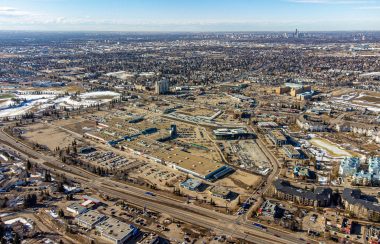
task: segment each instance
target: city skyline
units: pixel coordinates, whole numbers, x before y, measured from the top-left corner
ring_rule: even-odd
[[[76,31],[156,31],[160,32],[181,31],[293,31],[297,28],[306,31],[343,31],[358,30],[369,31],[380,30],[380,17],[377,13],[380,9],[380,0],[280,0],[258,1],[239,0],[235,1],[225,0],[200,0],[186,1],[164,0],[157,1],[149,0],[129,0],[125,1],[115,0],[106,1],[102,0],[84,0],[78,1],[68,0],[0,0],[0,30]]]

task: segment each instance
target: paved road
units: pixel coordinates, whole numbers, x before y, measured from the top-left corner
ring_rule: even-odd
[[[282,243],[286,244],[295,243],[307,243],[287,233],[278,233],[281,237],[276,236],[272,233],[258,229],[247,223],[240,224],[236,223],[236,216],[227,215],[193,205],[184,203],[178,200],[159,195],[153,196],[146,195],[144,190],[128,185],[113,181],[107,178],[101,178],[80,168],[68,165],[63,166],[56,158],[39,153],[20,142],[9,136],[2,130],[0,132],[0,141],[19,152],[24,157],[29,156],[31,161],[58,173],[62,173],[67,177],[75,180],[93,189],[111,196],[116,197],[141,207],[145,206],[150,209],[167,214],[181,221],[186,222],[212,230],[216,232],[242,239],[254,243]],[[49,165],[44,163],[49,161]]]

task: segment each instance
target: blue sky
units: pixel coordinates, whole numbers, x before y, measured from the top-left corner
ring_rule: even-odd
[[[292,31],[296,28],[307,31],[338,30],[380,30],[380,0],[0,0],[0,30],[80,30],[103,31],[267,31]]]

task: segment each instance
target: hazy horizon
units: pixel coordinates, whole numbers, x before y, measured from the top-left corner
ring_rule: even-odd
[[[195,0],[187,1],[165,0],[66,0],[0,0],[0,30],[16,31],[103,31],[126,32],[227,32],[231,31],[248,32],[264,31],[273,32],[293,31],[297,28],[304,31],[380,31],[380,0],[271,0],[263,1],[241,0]]]

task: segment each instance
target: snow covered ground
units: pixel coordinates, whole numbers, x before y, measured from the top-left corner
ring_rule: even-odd
[[[15,97],[26,101],[21,104],[17,106],[15,102],[10,99],[3,101],[0,105],[0,118],[9,117],[13,117],[22,115],[32,110],[35,111],[41,111],[45,109],[50,106],[55,105],[59,107],[65,107],[69,109],[92,106],[105,103],[110,101],[113,99],[117,98],[121,95],[115,92],[109,91],[95,91],[81,94],[76,98],[70,95],[58,98],[58,96],[54,94],[16,94]]]
[[[22,218],[14,218],[16,219],[12,219],[4,222],[5,225],[11,225],[17,222],[20,222],[29,229],[32,229],[32,226],[26,219]]]
[[[370,111],[376,112],[380,112],[380,105],[375,102],[371,102],[360,100],[362,98],[367,96],[368,97],[370,95],[363,93],[359,93],[361,94],[355,93],[351,93],[349,94],[343,95],[334,99],[335,102],[347,105],[354,107],[357,107],[364,108]]]
[[[348,157],[353,156],[352,154],[345,150],[340,148],[336,144],[332,143],[327,140],[318,138],[312,138],[314,139],[310,140],[310,143],[316,146],[325,151],[326,151],[326,154],[333,157]]]

